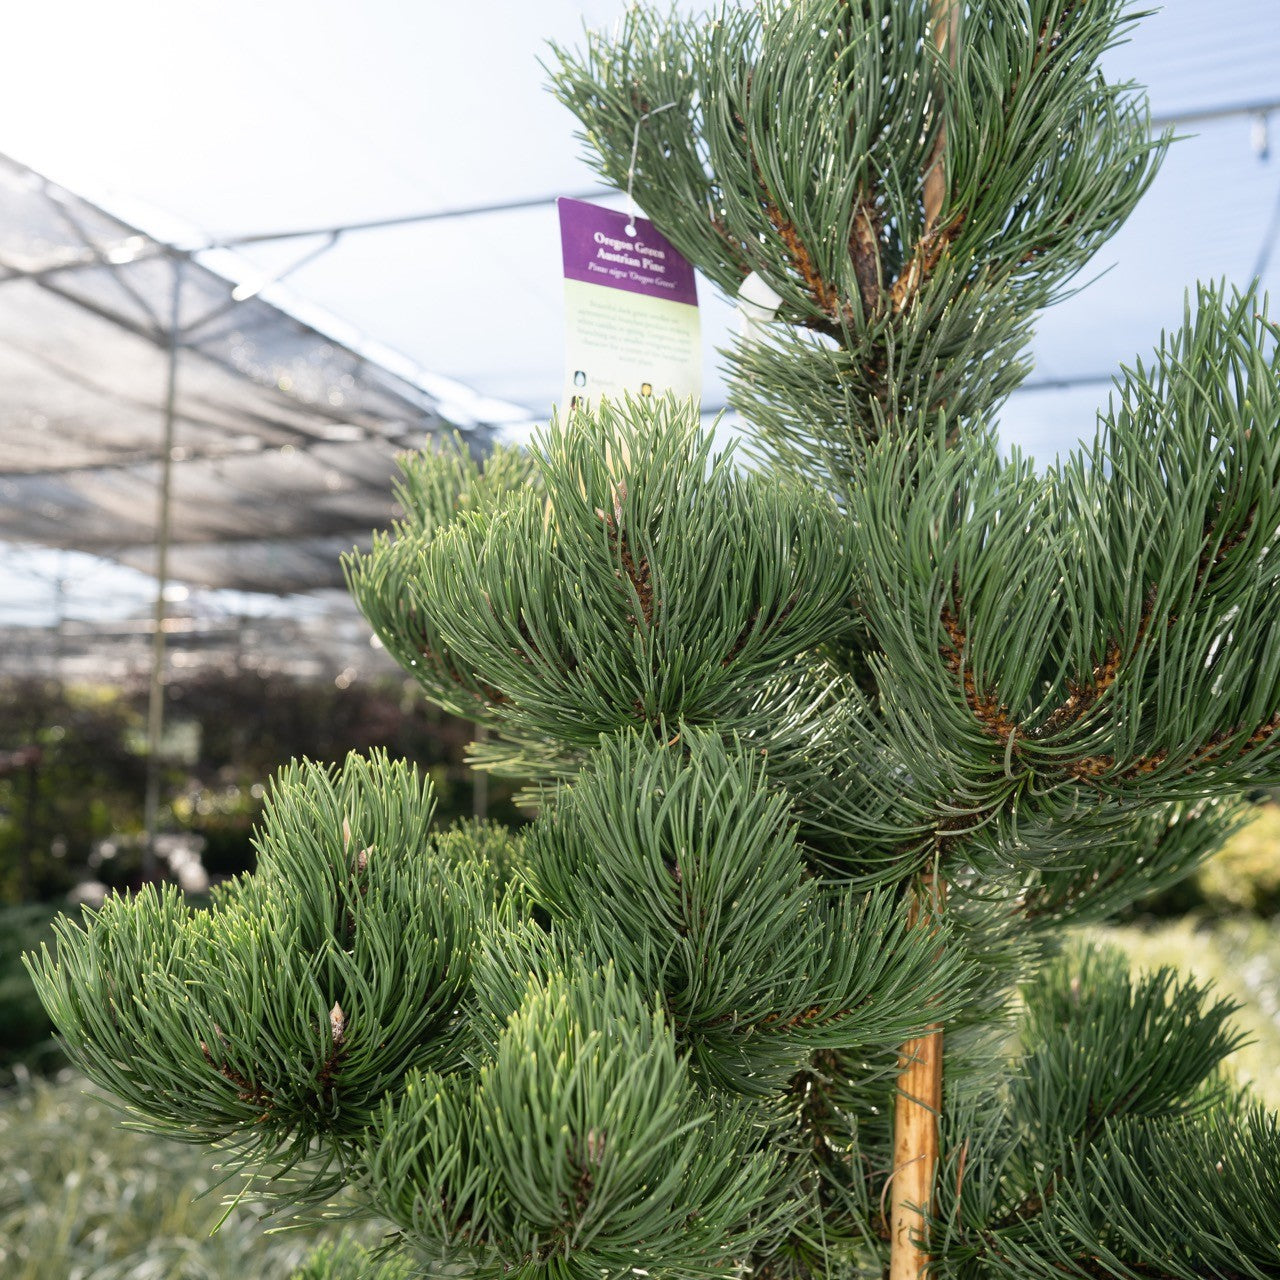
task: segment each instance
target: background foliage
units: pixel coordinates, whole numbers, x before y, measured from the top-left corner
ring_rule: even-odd
[[[391,678],[338,688],[333,685],[247,671],[231,675],[215,672],[173,680],[168,687],[169,719],[198,750],[187,763],[169,759],[164,778],[161,828],[193,833],[204,841],[203,863],[213,877],[252,868],[251,832],[261,810],[264,780],[295,756],[327,761],[379,747],[417,762],[431,778],[443,819],[470,814],[473,802],[470,772],[462,763],[462,749],[474,734],[470,726],[424,705],[401,680]],[[0,756],[36,746],[39,757],[0,777],[0,904],[58,898],[81,879],[97,878],[114,887],[130,884],[137,873],[137,839],[141,831],[145,765],[141,750],[147,693],[140,688],[66,687],[47,680],[10,678],[0,683]],[[518,825],[522,819],[500,782],[489,789],[489,810],[497,820]]]
[[[119,1113],[83,1091],[83,1082],[74,1077],[57,1083],[34,1080],[0,1096],[0,1272],[9,1280],[228,1280],[249,1276],[283,1280],[321,1239],[337,1237],[337,1227],[267,1235],[258,1219],[262,1206],[250,1198],[233,1210],[216,1234],[210,1234],[224,1213],[210,1151],[163,1143],[121,1127]],[[372,1227],[355,1232],[367,1243],[377,1239]]]

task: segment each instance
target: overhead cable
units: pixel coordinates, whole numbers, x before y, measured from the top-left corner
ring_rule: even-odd
[[[338,236],[353,232],[379,230],[432,222],[519,211],[550,206],[560,197],[556,195],[540,195],[515,200],[453,207],[412,214],[324,226],[253,233],[219,238],[204,248],[228,248],[300,238]],[[1206,108],[1197,111],[1159,113],[1151,116],[1151,126],[1156,129],[1185,127],[1241,117],[1265,117],[1280,110],[1280,98],[1268,99]],[[613,188],[597,187],[585,192],[572,193],[569,198],[594,201],[623,194]]]

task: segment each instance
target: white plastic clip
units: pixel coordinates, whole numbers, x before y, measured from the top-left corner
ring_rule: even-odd
[[[751,337],[756,330],[775,318],[783,299],[757,272],[751,272],[742,282],[737,295],[740,334],[745,337]]]

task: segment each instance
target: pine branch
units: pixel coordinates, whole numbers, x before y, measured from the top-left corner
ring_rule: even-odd
[[[117,1095],[143,1128],[166,1136],[229,1144],[235,1165],[266,1162],[284,1172],[305,1159],[322,1161],[313,1190],[287,1189],[294,1198],[330,1194],[341,1182],[340,1155],[411,1064],[445,1066],[457,1058],[456,1004],[468,980],[471,948],[494,884],[485,861],[454,843],[447,858],[434,854],[425,833],[433,807],[430,792],[410,768],[377,754],[367,761],[351,756],[340,772],[296,763],[282,773],[267,796],[257,875],[219,888],[208,911],[191,911],[174,888],[146,889],[134,898],[110,898],[85,929],[62,925],[56,959],[44,952],[31,974],[75,1062],[92,1080]]]
[[[313,1204],[348,1183],[426,1273],[547,1280],[740,1274],[775,1280],[844,1275],[1014,1280],[1280,1277],[1270,1212],[1280,1195],[1275,1123],[1231,1096],[1220,1066],[1237,1043],[1227,1004],[1164,971],[1135,979],[1105,956],[1052,961],[1063,926],[1106,914],[1188,873],[1240,818],[1239,792],[1280,783],[1280,354],[1257,295],[1205,289],[1152,359],[1124,372],[1096,443],[1041,473],[997,448],[990,414],[1026,373],[1029,327],[1127,216],[1161,160],[1140,92],[1102,80],[1098,61],[1133,21],[1122,0],[767,0],[702,22],[629,10],[616,34],[557,57],[556,90],[582,121],[594,160],[730,296],[753,271],[779,292],[779,318],[727,352],[734,391],[776,467],[752,470],[717,452],[694,407],[664,398],[603,403],[479,464],[455,441],[403,462],[403,520],[345,563],[354,595],[385,645],[432,700],[493,730],[472,759],[525,780],[537,817],[519,841],[479,824],[431,833],[429,787],[384,756],[283,770],[268,798],[256,874],[221,887],[201,912],[167,889],[114,900],[32,965],[37,985],[78,1063],[153,1132],[227,1145],[278,1202]]]
[[[572,422],[554,423],[531,448],[535,488],[507,493],[483,510],[470,512],[427,540],[407,531],[349,562],[356,595],[390,650],[403,654],[415,641],[403,625],[405,595],[467,685],[485,698],[484,720],[508,741],[539,753],[548,745],[562,758],[592,749],[600,734],[641,727],[657,735],[676,717],[746,731],[761,722],[753,707],[757,691],[784,668],[850,625],[847,553],[834,504],[800,486],[734,473],[732,454],[716,455],[693,407],[657,398],[601,406],[590,434]],[[437,701],[456,700],[435,669],[422,673]]]
[[[783,1088],[816,1048],[862,1052],[876,1064],[889,1037],[903,1038],[954,1010],[953,994],[966,975],[932,930],[924,935],[901,918],[891,892],[862,898],[825,892],[807,873],[785,803],[768,784],[764,760],[691,725],[680,725],[667,744],[636,734],[602,743],[577,779],[526,835],[524,872],[532,901],[548,914],[572,950],[615,965],[643,989],[660,991],[680,1044],[688,1047],[695,1068],[718,1087],[761,1097]]]
[[[1158,1133],[1173,1125],[1209,1124],[1235,1106],[1214,1071],[1240,1039],[1226,1024],[1234,1006],[1222,1001],[1209,1004],[1206,991],[1192,983],[1177,983],[1169,969],[1131,980],[1124,957],[1086,952],[1058,963],[1025,990],[1024,1059],[1012,1077],[1002,1110],[985,1122],[963,1104],[949,1119],[949,1151],[939,1183],[943,1203],[932,1227],[940,1243],[939,1269],[950,1275],[974,1274],[974,1269],[1045,1276],[1063,1266],[1071,1274],[1092,1274],[1107,1230],[1088,1236],[1062,1232],[1063,1215],[1098,1189],[1097,1162],[1117,1132]],[[1119,1206],[1144,1204],[1124,1197],[1097,1201],[1102,1218],[1114,1220]],[[961,1176],[972,1160],[977,1178]]]
[[[880,695],[879,715],[862,727],[875,737],[875,750],[915,782],[903,818],[913,835],[899,851],[943,845],[960,857],[973,856],[975,839],[997,848],[1067,817],[1192,800],[1271,776],[1280,702],[1275,616],[1269,604],[1280,566],[1262,530],[1280,528],[1277,366],[1274,332],[1249,294],[1229,297],[1207,289],[1181,332],[1168,340],[1152,373],[1137,367],[1097,445],[1040,479],[1018,460],[1003,464],[985,440],[951,450],[923,431],[913,443],[885,440],[871,452],[851,505],[867,552],[858,597],[884,657],[871,661]],[[1224,404],[1220,388],[1233,382],[1250,387],[1247,397]],[[1224,382],[1207,384],[1197,368],[1216,368]]]
[[[775,1162],[753,1142],[751,1115],[730,1105],[713,1109],[693,1088],[664,1019],[610,971],[572,965],[542,985],[531,984],[499,1036],[493,1060],[473,1079],[413,1074],[397,1103],[387,1102],[364,1139],[365,1191],[429,1265],[466,1265],[485,1274],[518,1267],[590,1269],[594,1274],[624,1275],[642,1258],[651,1266],[699,1276],[715,1276],[768,1225],[768,1215],[752,1218],[767,1202]]]

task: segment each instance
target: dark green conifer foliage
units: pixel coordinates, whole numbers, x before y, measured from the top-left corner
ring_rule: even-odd
[[[200,913],[166,890],[113,901],[32,968],[76,1061],[145,1127],[190,1141],[221,1142],[289,1206],[319,1202],[340,1186],[389,1223],[388,1248],[410,1273],[594,1280],[601,1276],[880,1277],[888,1261],[899,1046],[945,1027],[939,1161],[914,1234],[932,1272],[955,1277],[1280,1278],[1280,1143],[1276,1122],[1230,1083],[1231,1007],[1167,971],[1133,978],[1116,958],[1062,943],[1065,925],[1101,919],[1186,874],[1240,822],[1244,792],[1280,780],[1280,356],[1264,302],[1250,290],[1199,289],[1177,331],[1121,377],[1094,442],[1044,472],[1000,453],[989,423],[1023,375],[1030,327],[1134,207],[1160,162],[1140,91],[1104,81],[1097,60],[1134,19],[1122,0],[769,0],[692,20],[631,10],[617,31],[554,56],[554,90],[581,119],[590,157],[728,295],[755,271],[782,297],[778,319],[741,336],[726,356],[757,464],[717,451],[694,406],[661,399],[600,404],[477,466],[455,442],[404,462],[402,523],[346,564],[353,593],[381,640],[436,703],[487,726],[478,762],[527,781],[538,819],[520,838],[477,824],[432,833],[429,790],[409,768],[380,759],[287,769],[274,784],[256,876],[231,883]]]

